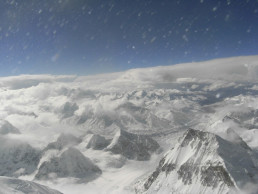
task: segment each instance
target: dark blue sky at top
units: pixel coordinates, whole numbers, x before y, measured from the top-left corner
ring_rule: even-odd
[[[185,62],[199,61],[216,58],[258,54],[258,0],[252,0],[1,0],[0,5],[0,76],[23,74],[40,74],[44,73],[55,74],[72,74],[85,75],[126,70],[131,68],[146,67],[161,65],[168,65]]]

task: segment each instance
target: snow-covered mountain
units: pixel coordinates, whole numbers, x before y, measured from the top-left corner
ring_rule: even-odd
[[[36,183],[31,181],[27,181],[13,178],[1,177],[0,178],[0,193],[3,194],[13,194],[11,193],[20,194],[60,194],[62,193],[58,191],[42,185]]]
[[[0,120],[0,134],[2,135],[11,134],[9,133],[14,134],[20,134],[20,131],[10,123],[8,121]]]
[[[110,143],[111,142],[104,137],[100,135],[96,134],[90,134],[90,135],[87,146],[86,147],[86,148],[90,148],[98,150],[101,150],[107,147]]]
[[[115,154],[120,154],[124,156],[129,159],[133,159],[141,161],[150,159],[152,153],[156,151],[160,148],[159,144],[154,140],[148,136],[140,135],[129,133],[123,130],[119,130],[115,135],[112,141],[106,150],[110,151]]]
[[[45,149],[44,149],[45,151],[50,149],[54,149],[61,150],[67,147],[70,147],[78,144],[81,143],[82,140],[79,138],[71,134],[65,134],[64,133],[60,134],[60,135],[55,142],[53,142],[49,143]]]
[[[61,177],[71,177],[83,179],[88,181],[94,179],[100,175],[101,175],[101,170],[95,165],[93,163],[90,159],[86,157],[78,150],[70,147],[60,154],[60,156],[53,157],[48,161],[44,161],[40,166],[36,175],[35,176],[36,179],[46,179],[44,180],[51,179]]]
[[[256,184],[258,180],[258,170],[255,166],[252,159],[252,155],[248,153],[253,151],[245,144],[238,142],[230,142],[216,135],[206,132],[190,129],[180,138],[180,139],[177,145],[171,150],[167,152],[160,162],[157,168],[143,185],[147,193],[180,193],[184,194],[203,193],[227,193],[240,191],[249,183]]]
[[[0,78],[0,175],[19,178],[25,180],[35,180],[65,193],[120,193],[135,193],[135,185],[137,185],[137,191],[157,193],[158,189],[165,189],[166,184],[172,189],[176,189],[175,193],[186,192],[192,193],[196,191],[203,192],[222,193],[233,189],[242,190],[246,193],[257,193],[258,186],[251,177],[257,167],[258,139],[258,126],[257,122],[258,110],[258,56],[250,56],[214,60],[202,62],[140,69],[134,69],[123,72],[91,76],[63,76],[41,75],[25,75]],[[160,160],[162,167],[156,178],[146,183],[149,177],[155,170]],[[198,129],[202,132],[194,131],[192,136],[184,132],[189,128]],[[168,151],[166,161],[162,160],[163,154]],[[206,165],[203,171],[197,165]],[[146,187],[138,187],[141,183],[145,183]],[[177,138],[185,134],[178,143]],[[157,182],[161,179],[165,184]],[[172,181],[175,185],[170,187]]]
[[[229,113],[223,119],[224,122],[231,121],[235,122],[235,123],[241,127],[243,127],[249,129],[254,129],[258,128],[258,112],[257,110],[250,107],[247,107],[249,108],[239,110],[237,111],[233,111]]]
[[[0,176],[4,176],[17,177],[21,175],[24,175],[33,173],[36,169],[40,159],[40,150],[34,148],[27,143],[9,139],[0,136]]]

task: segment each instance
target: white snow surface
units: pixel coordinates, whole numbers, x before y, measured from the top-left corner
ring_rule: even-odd
[[[36,181],[65,193],[122,193],[135,193],[135,186],[147,178],[150,173],[154,171],[160,160],[165,152],[176,146],[177,138],[189,128],[196,129],[213,133],[232,142],[245,142],[252,150],[253,155],[257,157],[258,145],[258,56],[246,56],[212,60],[208,61],[140,69],[134,69],[123,72],[90,76],[62,75],[25,75],[6,77],[0,77],[0,136],[7,142],[25,142],[35,150],[46,151],[41,156],[38,165],[34,164],[33,168],[25,171],[28,166],[18,163],[12,166],[13,171],[11,176],[15,176],[25,180],[35,181],[35,176],[41,164],[62,153],[71,147],[76,149],[101,169],[102,175],[89,182],[80,182],[80,179],[70,177]],[[128,159],[120,154],[113,154],[105,149],[95,149],[91,146],[87,147],[93,134],[103,137],[110,142],[120,130],[142,135],[147,135],[159,143],[164,153],[152,153],[149,161],[137,161]],[[258,185],[247,181],[241,188],[244,193],[255,193]],[[182,149],[178,158],[182,163],[189,155],[189,150]],[[56,141],[58,149],[48,149],[47,145]],[[74,136],[65,136],[57,141],[61,134],[70,134]],[[214,160],[219,161],[215,155],[210,155]],[[257,167],[258,159],[252,163]],[[9,150],[0,149],[3,154]],[[175,182],[177,176],[173,176]],[[12,160],[16,162],[15,156]]]
[[[8,178],[6,177],[0,176],[0,193],[3,194],[13,194],[11,193],[20,194],[60,194],[62,193],[58,191],[42,185],[29,181],[12,178]]]
[[[250,183],[256,184],[258,180],[258,170],[255,166],[252,160],[252,154],[249,154],[249,148],[244,146],[239,142],[233,143],[225,140],[213,134],[206,132],[202,132],[197,130],[189,129],[179,140],[178,144],[171,150],[169,150],[161,161],[156,171],[146,181],[144,185],[147,193],[168,193],[172,192],[185,194],[216,193],[222,194],[227,193],[234,193],[242,191],[244,186]]]

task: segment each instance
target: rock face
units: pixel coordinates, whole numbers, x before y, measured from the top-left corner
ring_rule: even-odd
[[[11,193],[24,194],[34,194],[32,193],[41,194],[60,194],[62,193],[58,191],[42,185],[38,184],[34,182],[17,179],[14,178],[0,177],[0,193],[3,194]]]
[[[151,138],[147,136],[134,134],[126,132],[126,131],[121,130],[116,133],[111,143],[107,148],[107,150],[108,150],[115,154],[120,154],[124,156],[129,159],[138,160],[140,161],[149,160],[152,153],[158,150],[160,146],[159,145],[156,141]]]
[[[75,111],[78,110],[79,107],[78,106],[76,103],[66,102],[60,109],[60,115],[62,119],[68,118],[73,116]]]
[[[86,147],[87,148],[91,148],[97,150],[101,150],[107,147],[110,143],[110,141],[109,141],[102,136],[96,134],[92,134],[92,136],[91,136],[89,141]]]
[[[88,180],[92,180],[99,176],[102,172],[101,171],[97,166],[93,164],[91,160],[83,155],[80,151],[74,148],[69,148],[63,152],[59,157],[54,157],[49,160],[51,161],[46,161],[41,164],[35,178],[40,179],[45,179],[63,177],[72,177],[84,179]]]
[[[46,146],[45,151],[50,149],[54,149],[61,150],[64,148],[73,146],[78,144],[81,143],[82,140],[79,138],[78,138],[71,134],[66,134],[62,133],[58,138],[56,141],[56,142],[49,143],[47,147]]]
[[[16,134],[20,134],[20,131],[10,123],[7,121],[0,120],[0,133],[1,135],[5,135],[11,133]]]
[[[12,176],[16,177],[20,175],[30,174],[35,171],[39,162],[40,158],[40,151],[36,149],[35,149],[28,144],[23,142],[19,142],[15,140],[8,139],[1,137],[0,138],[0,176]]]
[[[183,136],[173,150],[168,151],[164,158],[160,162],[157,168],[144,184],[144,190],[148,193],[182,193],[186,194],[209,193],[227,193],[232,190],[240,190],[245,185],[249,183],[255,183],[258,171],[255,166],[249,153],[251,149],[242,143],[234,143],[227,141],[216,135],[206,132],[190,129],[183,135]]]

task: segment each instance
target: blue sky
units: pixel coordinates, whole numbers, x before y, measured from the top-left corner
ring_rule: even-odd
[[[46,0],[2,0],[0,6],[0,76],[5,76],[23,74],[73,74],[84,75],[120,71],[133,68],[175,64],[185,62],[199,61],[216,58],[258,54],[258,0],[180,0],[176,1],[166,0]]]

